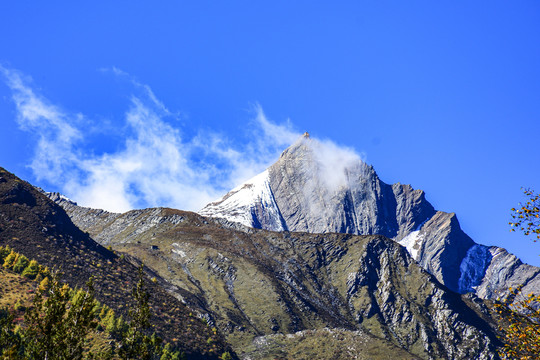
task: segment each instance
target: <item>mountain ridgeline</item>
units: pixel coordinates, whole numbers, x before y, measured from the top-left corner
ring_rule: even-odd
[[[273,359],[277,358],[314,359],[389,359],[397,357],[407,359],[498,359],[497,318],[488,302],[472,294],[460,295],[443,286],[430,274],[420,267],[403,247],[382,235],[359,236],[335,233],[317,234],[284,231],[276,232],[251,228],[222,219],[203,217],[195,213],[163,208],[135,210],[120,214],[82,207],[56,194],[48,194],[67,211],[74,223],[101,244],[141,260],[161,278],[166,279],[168,291],[196,312],[202,314],[211,326],[218,328],[242,359]]]
[[[455,214],[436,211],[426,199],[423,190],[415,190],[409,185],[398,184],[388,185],[381,181],[372,167],[363,162],[360,158],[341,152],[308,137],[303,137],[283,152],[279,160],[262,173],[231,191],[222,198],[204,207],[199,213],[206,216],[222,218],[248,226],[276,231],[298,231],[316,233],[330,233],[334,232],[364,235],[380,234],[392,239],[405,246],[413,258],[425,269],[450,289],[460,293],[475,292],[478,296],[488,299],[506,295],[510,286],[522,285],[525,293],[540,292],[540,269],[523,263],[501,247],[478,245],[462,231]]]
[[[461,229],[455,215],[437,211],[426,200],[423,192],[401,184],[387,185],[378,178],[373,168],[350,152],[328,151],[328,145],[308,138],[303,138],[283,152],[279,160],[268,169],[197,213],[165,208],[153,208],[117,213],[83,207],[57,193],[31,194],[38,202],[20,200],[4,202],[1,209],[0,240],[28,252],[39,245],[29,234],[12,232],[12,225],[38,211],[36,203],[53,206],[55,216],[46,226],[34,218],[37,228],[58,229],[57,221],[70,227],[70,236],[51,235],[47,229],[39,235],[55,246],[42,249],[40,261],[60,262],[68,272],[72,265],[77,279],[96,272],[107,282],[100,295],[118,305],[126,295],[124,290],[111,293],[115,280],[124,288],[125,280],[114,276],[124,265],[127,272],[141,260],[156,281],[152,283],[152,294],[160,296],[154,305],[164,335],[177,341],[187,354],[210,358],[225,350],[244,359],[498,359],[498,315],[494,312],[491,299],[507,286],[526,283],[525,290],[538,289],[539,269],[522,263],[503,249],[475,244]],[[96,253],[111,259],[86,259],[80,244],[92,254]],[[9,199],[17,180],[9,179],[11,186],[0,187]],[[199,318],[203,318],[209,326],[201,328]],[[66,253],[59,252],[72,246],[77,249]]]
[[[299,359],[387,359],[397,355],[404,359],[496,359],[497,338],[495,317],[488,303],[471,294],[464,296],[450,291],[417,264],[403,247],[382,235],[360,236],[345,234],[318,234],[268,231],[245,227],[218,219],[206,218],[194,213],[164,208],[137,210],[119,214],[81,207],[57,195],[51,194],[66,210],[75,223],[100,243],[140,259],[169,283],[169,290],[190,307],[205,315],[211,325],[221,330],[240,357],[247,359],[291,358],[299,338],[315,347],[316,355],[294,355]],[[337,341],[343,341],[340,347],[328,353]],[[369,352],[360,343],[373,346]],[[348,348],[357,349],[352,357]],[[285,338],[276,338],[280,334],[290,334]],[[277,340],[281,346],[273,345]]]

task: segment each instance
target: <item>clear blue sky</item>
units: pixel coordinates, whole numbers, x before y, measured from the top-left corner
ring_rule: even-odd
[[[504,246],[530,264],[540,265],[540,245],[508,231],[509,209],[523,200],[519,187],[540,188],[538,145],[540,132],[540,3],[536,1],[344,1],[337,4],[319,1],[270,1],[264,5],[251,1],[163,1],[155,2],[113,1],[71,2],[5,1],[0,4],[0,165],[29,181],[52,191],[61,191],[81,202],[116,201],[124,208],[174,204],[195,211],[197,204],[270,164],[289,139],[286,133],[304,131],[363,153],[383,181],[407,183],[426,191],[428,200],[439,210],[456,212],[464,230],[477,242]],[[109,192],[99,194],[95,188],[105,185]],[[287,128],[269,127],[264,119]],[[282,140],[275,137],[283,129]]]

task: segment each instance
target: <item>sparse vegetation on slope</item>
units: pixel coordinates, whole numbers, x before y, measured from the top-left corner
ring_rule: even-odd
[[[137,282],[137,268],[140,262],[129,256],[122,257],[98,244],[73,224],[62,208],[55,204],[30,185],[4,170],[0,168],[0,246],[9,246],[17,252],[49,268],[55,268],[64,274],[64,280],[73,288],[81,288],[91,276],[94,276],[96,299],[112,308],[116,313],[126,318],[132,288]],[[155,282],[147,281],[148,290],[152,295],[150,307],[154,315],[152,322],[159,336],[185,353],[191,359],[205,358],[218,359],[223,353],[231,351],[219,333],[214,331],[197,316],[190,316],[191,310],[161,287],[162,280],[145,267],[146,276],[157,277]]]
[[[342,329],[324,329],[306,330],[292,334],[277,334],[258,337],[245,349],[245,358],[256,360],[294,359],[299,360],[349,360],[353,359],[362,360],[414,360],[419,358],[396,346],[390,342],[373,336],[363,331],[353,331]]]
[[[150,330],[148,300],[148,294],[143,290],[144,282],[141,268],[139,281],[133,293],[138,303],[137,308],[130,310],[131,320],[125,323],[115,316],[111,309],[101,304],[94,299],[93,283],[89,280],[87,290],[74,290],[59,281],[58,274],[51,275],[49,287],[39,286],[31,305],[23,307],[24,321],[15,318],[15,312],[22,311],[15,306],[11,309],[3,308],[0,312],[0,354],[2,358],[17,359],[107,359],[156,359],[165,360],[180,359],[182,354],[171,349],[169,344],[164,345],[155,335],[149,336],[142,332]],[[116,325],[113,332],[103,326],[105,321],[114,321]]]
[[[171,284],[171,288],[191,306],[207,313],[212,326],[219,328],[242,357],[248,357],[247,350],[259,336],[278,334],[293,334],[299,331],[326,328],[339,328],[349,331],[362,330],[384,339],[420,358],[497,358],[496,347],[498,343],[494,319],[484,301],[472,295],[464,296],[450,292],[412,260],[406,250],[394,242],[381,236],[358,236],[338,234],[281,233],[245,228],[243,232],[224,227],[217,221],[192,213],[169,209],[147,209],[100,217],[97,212],[85,216],[80,207],[74,221],[88,225],[85,229],[109,247],[141,259]]]

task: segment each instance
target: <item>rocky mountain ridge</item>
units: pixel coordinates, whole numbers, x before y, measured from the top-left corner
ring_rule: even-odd
[[[502,248],[477,244],[461,229],[455,214],[436,211],[426,199],[424,192],[399,183],[388,185],[381,181],[373,168],[360,159],[348,156],[333,157],[321,142],[304,136],[283,152],[280,158],[264,172],[234,189],[220,199],[205,206],[199,213],[203,215],[240,223],[246,226],[276,231],[304,231],[314,233],[325,233],[336,232],[363,235],[380,234],[393,239],[405,247],[416,261],[447,287],[459,293],[474,292],[480,297],[488,299],[506,296],[508,288],[522,285],[525,293],[540,293],[540,268],[521,263],[519,259]]]
[[[487,303],[473,295],[461,296],[450,291],[417,264],[403,247],[382,236],[357,236],[336,233],[320,234],[265,231],[241,226],[238,230],[218,219],[203,217],[194,213],[164,208],[137,210],[119,214],[81,207],[72,202],[51,194],[66,211],[74,223],[102,244],[140,259],[169,283],[169,291],[188,305],[204,314],[211,325],[220,329],[241,357],[255,359],[270,358],[279,352],[274,345],[276,341],[287,348],[281,350],[289,356],[298,349],[297,333],[301,331],[304,341],[316,343],[321,353],[327,355],[332,343],[322,330],[328,328],[352,348],[358,348],[360,339],[376,345],[378,353],[370,356],[359,354],[358,358],[381,359],[403,350],[403,358],[440,359],[498,359],[495,350],[497,345],[495,317]],[[332,358],[350,359],[346,353],[332,352]]]

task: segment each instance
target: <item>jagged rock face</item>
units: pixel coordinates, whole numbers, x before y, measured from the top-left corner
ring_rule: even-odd
[[[221,199],[206,206],[199,213],[206,216],[222,218],[248,226],[277,231],[287,230],[320,233],[380,234],[389,237],[406,247],[414,259],[450,289],[462,293],[477,291],[481,297],[491,298],[507,294],[507,288],[520,279],[525,279],[529,291],[540,293],[540,279],[538,268],[526,266],[503,249],[497,248],[488,251],[477,247],[473,240],[462,231],[455,214],[436,211],[426,199],[424,192],[402,184],[387,185],[379,179],[373,168],[357,158],[343,157],[333,159],[316,140],[303,138],[284,151],[279,160],[263,173],[230,192]],[[502,271],[505,275],[497,275],[503,264],[507,270]]]
[[[487,264],[484,277],[476,289],[478,295],[484,298],[495,298],[499,297],[504,298],[508,293],[508,287],[516,288],[521,285],[523,294],[539,293],[540,287],[540,268],[524,264],[515,256],[510,254],[504,249],[495,246],[489,247],[481,245],[475,245],[482,248],[483,252],[487,252],[486,257],[490,260]]]
[[[451,289],[455,290],[460,290],[459,281],[461,277],[460,266],[462,261],[466,256],[468,251],[474,244],[473,240],[469,237],[461,230],[455,214],[451,214],[442,212],[436,212],[419,230],[411,233],[399,242],[407,247],[415,259],[429,272]],[[468,271],[471,269],[464,269]]]
[[[413,189],[408,185],[397,184],[390,186],[380,181],[372,167],[357,159],[348,159],[346,166],[335,171],[329,167],[328,160],[319,158],[316,147],[318,143],[308,139],[303,139],[284,151],[279,160],[267,170],[244,184],[234,189],[218,201],[210,204],[200,211],[201,215],[222,217],[249,226],[278,231],[285,230],[317,233],[334,232],[357,234],[379,234],[389,237],[402,237],[435,213],[433,207],[425,200],[423,191]]]
[[[240,353],[255,337],[260,351],[248,354],[251,359],[264,358],[260,343],[265,336],[279,333],[290,334],[311,329],[336,328],[348,337],[358,340],[358,331],[365,331],[370,342],[376,345],[381,359],[397,353],[391,346],[402,349],[404,358],[443,359],[496,359],[496,340],[492,315],[481,300],[471,301],[447,290],[413,260],[404,248],[383,236],[355,236],[344,234],[321,234],[274,232],[245,228],[241,231],[224,226],[218,221],[192,213],[162,208],[131,211],[123,214],[113,214],[79,207],[64,200],[60,200],[75,223],[102,243],[139,258],[170,282],[170,291],[190,306],[205,314],[212,325],[216,325]],[[364,358],[380,358],[363,354]],[[380,342],[389,341],[391,345]]]

